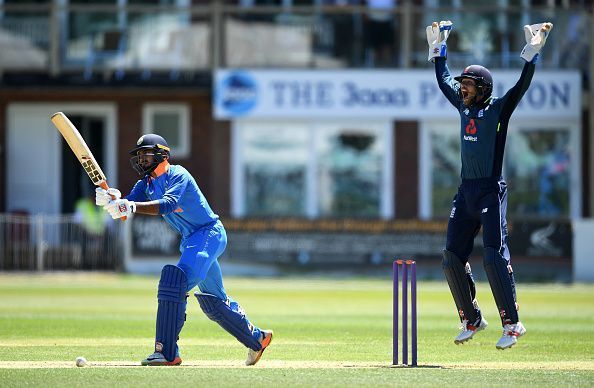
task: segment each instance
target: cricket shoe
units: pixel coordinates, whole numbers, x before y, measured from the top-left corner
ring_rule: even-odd
[[[517,339],[522,336],[526,333],[526,329],[520,321],[515,324],[506,324],[503,328],[503,334],[497,343],[496,346],[497,349],[503,350],[511,347],[517,343]]]
[[[248,355],[245,364],[246,366],[250,366],[254,365],[258,362],[262,355],[264,351],[270,344],[272,340],[273,334],[273,330],[261,330],[261,337],[259,341],[261,345],[261,349],[259,351],[255,351],[251,349],[248,350]]]
[[[478,323],[470,324],[468,320],[463,320],[460,326],[461,331],[457,337],[455,338],[454,343],[458,345],[468,341],[468,340],[472,339],[476,332],[480,331],[484,329],[488,326],[488,322],[481,316],[479,319]]]
[[[156,352],[149,356],[145,359],[141,361],[141,365],[146,366],[172,366],[181,365],[182,361],[178,354],[176,355],[173,361],[169,361],[164,357],[162,353]]]

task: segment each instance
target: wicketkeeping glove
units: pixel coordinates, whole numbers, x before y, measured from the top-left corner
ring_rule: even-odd
[[[95,191],[96,191],[96,205],[103,206],[107,205],[110,201],[120,199],[121,197],[121,193],[118,189],[110,188],[106,190],[98,186]]]
[[[123,217],[127,217],[136,211],[136,205],[134,202],[123,199],[118,199],[110,202],[106,205],[103,208],[110,214],[113,219],[118,219]]]
[[[527,44],[526,44],[521,53],[521,57],[528,62],[532,62],[545,44],[549,33],[553,27],[553,23],[548,22],[529,25],[524,25],[524,31]]]
[[[431,26],[426,27],[427,40],[429,45],[429,50],[428,61],[433,61],[435,57],[447,57],[447,47],[446,42],[452,28],[452,21],[440,21],[439,23],[433,22]]]

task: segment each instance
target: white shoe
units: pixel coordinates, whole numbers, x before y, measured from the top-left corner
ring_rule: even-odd
[[[248,366],[255,365],[261,357],[265,349],[268,347],[272,340],[273,335],[273,331],[269,330],[261,330],[261,337],[259,342],[261,343],[261,348],[258,352],[248,348],[248,355],[244,365]]]
[[[508,324],[503,327],[503,334],[497,343],[496,346],[497,349],[503,350],[511,347],[517,343],[517,339],[526,333],[526,329],[520,321],[515,324]]]
[[[181,358],[177,355],[173,361],[169,361],[165,358],[163,354],[159,352],[155,352],[147,357],[147,358],[141,361],[141,365],[146,366],[173,366],[180,365],[182,362]]]
[[[473,338],[474,334],[479,331],[485,329],[488,325],[488,323],[482,316],[478,324],[471,325],[468,320],[464,320],[460,326],[461,331],[457,337],[455,338],[454,343],[458,345],[463,343]]]

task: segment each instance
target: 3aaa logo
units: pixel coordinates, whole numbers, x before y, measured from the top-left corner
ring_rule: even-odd
[[[477,130],[474,119],[470,119],[470,121],[465,128],[465,130],[466,134],[470,134],[472,135],[476,134]]]

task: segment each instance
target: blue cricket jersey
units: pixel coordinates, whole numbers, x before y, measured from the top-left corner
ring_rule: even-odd
[[[145,177],[137,182],[126,199],[137,202],[151,201],[155,200],[159,202],[159,212],[168,223],[182,235],[182,242],[195,232],[203,227],[215,224],[219,218],[212,210],[192,175],[184,167],[177,165],[169,165],[168,169],[155,178]]]
[[[445,58],[436,58],[435,63],[436,75],[439,87],[448,100],[459,112],[461,120],[460,140],[461,144],[461,179],[491,178],[497,178],[501,177],[504,152],[509,121],[513,112],[530,85],[535,69],[535,64],[526,62],[519,79],[515,85],[501,98],[493,97],[468,107],[464,104],[459,92],[460,88],[452,79]]]

